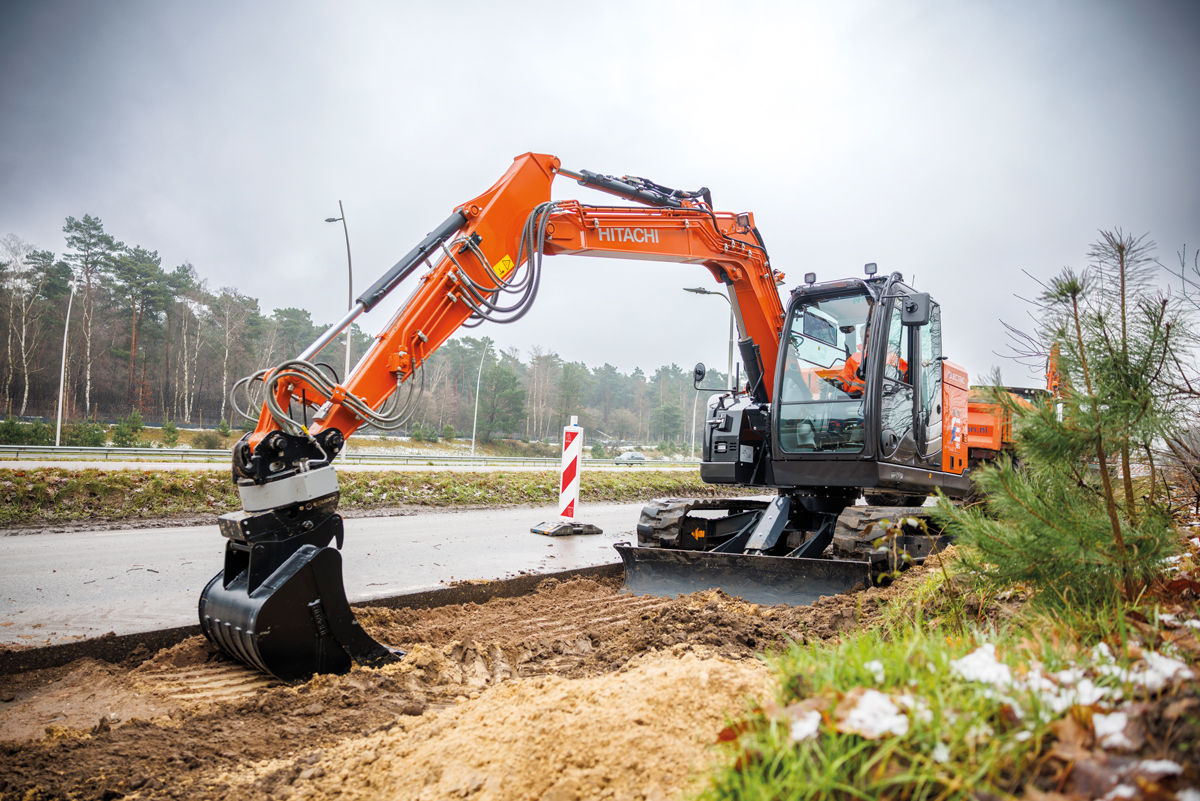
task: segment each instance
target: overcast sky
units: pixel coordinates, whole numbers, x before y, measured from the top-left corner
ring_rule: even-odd
[[[65,216],[97,215],[117,239],[159,251],[166,269],[189,260],[214,289],[228,285],[259,299],[264,311],[296,305],[329,322],[345,310],[345,254],[341,227],[322,222],[345,203],[359,291],[461,203],[485,190],[523,151],[552,152],[569,168],[638,175],[680,188],[710,187],[719,210],[754,212],[775,266],[794,284],[809,270],[823,280],[859,274],[867,260],[911,278],[944,306],[946,351],[977,377],[997,364],[1011,383],[1030,383],[1023,368],[1005,360],[1002,320],[1024,325],[1026,308],[1014,295],[1036,292],[1023,270],[1046,278],[1066,264],[1080,266],[1100,227],[1150,233],[1168,264],[1182,244],[1200,245],[1200,2],[702,2],[509,3],[497,2],[71,2],[7,0],[0,11],[0,230],[60,253]],[[555,350],[566,359],[651,369],[660,364],[725,363],[726,303],[680,291],[712,279],[695,266],[558,257],[547,260],[539,303],[520,324],[477,328],[504,348]],[[555,197],[606,200],[562,179]],[[388,321],[387,303],[362,321],[371,334]]]

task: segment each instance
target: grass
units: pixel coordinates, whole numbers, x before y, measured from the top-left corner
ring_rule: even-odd
[[[935,568],[896,602],[881,624],[835,642],[800,645],[766,657],[777,678],[777,694],[721,733],[725,754],[699,801],[787,799],[919,799],[1002,798],[1070,788],[1071,772],[1078,764],[1103,771],[1109,763],[1091,733],[1092,716],[1109,707],[1076,695],[1084,677],[1112,702],[1144,701],[1156,694],[1137,682],[1138,666],[1149,649],[1192,662],[1193,677],[1199,673],[1194,638],[1179,629],[1169,632],[1156,625],[1160,605],[1172,605],[1178,598],[1146,595],[1135,605],[1120,602],[1101,611],[1048,610],[1016,600],[1000,601],[982,581],[953,567],[948,573]],[[1200,711],[1192,714],[1150,757],[1169,756],[1188,764],[1200,726]],[[983,680],[967,666],[974,660],[1005,665],[1009,679]],[[887,705],[896,713],[896,729],[880,734],[871,728],[887,720]],[[1194,600],[1188,613],[1197,616]]]
[[[802,798],[934,798],[966,795],[970,789],[1011,789],[1015,778],[1032,770],[1046,732],[1046,725],[1036,720],[1024,725],[1013,721],[1007,704],[979,686],[954,680],[949,665],[974,647],[974,641],[944,638],[940,632],[915,626],[886,637],[879,631],[864,633],[831,647],[792,650],[775,660],[782,689],[777,714],[763,720],[743,747],[741,765],[727,770],[704,797],[713,799]],[[911,700],[913,707],[904,735],[870,738],[850,731],[853,721],[847,716],[861,696],[854,693],[856,688],[873,688],[894,699]],[[815,738],[795,742],[789,705],[815,697],[822,724]],[[1014,728],[1027,733],[1028,739],[1016,740]]]
[[[24,470],[0,469],[0,525],[51,524],[83,520],[114,521],[203,514],[215,515],[241,508],[240,501],[227,471],[196,471],[74,470],[53,468]],[[342,510],[366,510],[408,505],[436,507],[534,505],[557,503],[559,472],[348,471],[339,474]],[[703,497],[728,494],[726,489],[703,484],[697,471],[658,471],[642,469],[628,472],[596,471],[583,477],[580,502],[632,502],[667,496]]]

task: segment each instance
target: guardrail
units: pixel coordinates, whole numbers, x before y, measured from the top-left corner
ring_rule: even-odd
[[[230,453],[229,449],[138,448],[0,445],[0,461],[10,460],[79,461],[109,461],[200,462],[229,463]],[[340,464],[421,465],[438,466],[459,465],[502,466],[506,465],[558,467],[561,461],[556,457],[514,457],[479,455],[388,454],[344,452],[336,459]],[[583,458],[584,466],[620,465],[647,468],[670,467],[695,467],[699,462],[688,460],[647,460],[643,462],[619,463],[612,459]]]

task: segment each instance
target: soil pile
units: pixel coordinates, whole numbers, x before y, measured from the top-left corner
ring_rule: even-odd
[[[89,661],[2,679],[9,699],[0,704],[0,799],[160,797],[199,799],[242,798],[253,788],[263,797],[321,797],[335,790],[372,797],[378,785],[397,798],[438,798],[460,791],[481,798],[549,797],[671,797],[705,756],[727,714],[740,713],[741,697],[758,693],[765,675],[756,654],[795,641],[830,638],[875,618],[898,587],[824,599],[809,608],[760,607],[711,591],[669,600],[621,594],[615,581],[548,581],[529,596],[427,610],[367,609],[359,616],[372,636],[410,652],[401,663],[286,686],[229,661],[198,637],[121,667]],[[913,570],[901,582],[921,581],[923,570]]]
[[[226,777],[228,797],[265,793],[294,799],[423,799],[468,798],[491,801],[539,798],[551,801],[598,798],[669,799],[694,782],[713,755],[708,748],[728,717],[745,711],[744,698],[768,692],[769,673],[762,663],[701,656],[693,653],[647,655],[619,673],[583,679],[548,677],[516,680],[432,716],[399,723],[386,732],[344,742],[322,754],[308,754],[285,763],[270,762],[242,775]]]

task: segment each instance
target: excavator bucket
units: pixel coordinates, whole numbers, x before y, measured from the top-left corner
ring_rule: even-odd
[[[716,588],[749,602],[766,605],[782,604],[800,606],[811,604],[819,598],[871,586],[870,563],[829,559],[752,555],[658,548],[637,547],[620,542],[616,546],[623,562],[625,579],[623,588],[635,594],[668,597]]]
[[[340,553],[333,548],[304,545],[259,586],[248,592],[244,573],[227,587],[223,582],[223,572],[213,577],[202,594],[199,605],[200,623],[206,636],[232,657],[284,680],[304,679],[316,673],[343,673],[349,670],[353,661],[374,666],[395,659],[397,655],[370,637],[358,624],[346,598],[342,578]]]
[[[341,554],[327,543],[342,539],[341,516],[329,513],[330,503],[316,502],[303,510],[315,524],[307,528],[298,524],[291,509],[256,514],[241,512],[224,515],[218,520],[227,542],[225,568],[208,583],[199,600],[200,625],[205,636],[229,656],[284,680],[304,679],[316,673],[345,673],[354,662],[374,666],[398,659],[402,655],[373,640],[359,625],[348,603],[343,583]]]

